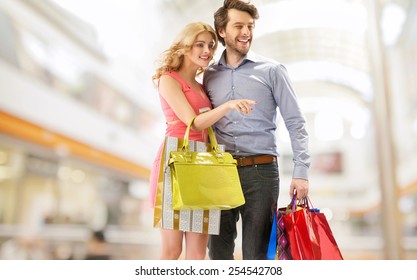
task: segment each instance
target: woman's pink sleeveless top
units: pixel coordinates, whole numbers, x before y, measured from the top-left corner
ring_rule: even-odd
[[[164,75],[168,75],[178,81],[187,100],[194,110],[197,115],[208,109],[212,109],[212,106],[201,84],[200,83],[200,88],[203,94],[203,95],[192,87],[176,72],[171,71],[164,74]],[[184,138],[185,131],[188,125],[182,122],[182,121],[171,124],[179,119],[170,106],[160,94],[161,105],[166,121],[166,129],[165,136],[169,136],[179,138]],[[164,145],[162,142],[152,166],[150,178],[150,196],[151,204],[153,207],[154,204],[160,168],[162,151]],[[190,130],[189,139],[199,141],[205,141],[202,131],[197,132]]]

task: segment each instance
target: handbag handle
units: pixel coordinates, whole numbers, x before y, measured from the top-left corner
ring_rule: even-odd
[[[220,150],[218,146],[218,143],[213,130],[211,126],[207,128],[210,141],[210,145],[213,152],[214,152],[217,154],[221,154]],[[189,143],[189,135],[190,129],[194,121],[197,116],[194,116],[188,125],[184,135],[184,139],[183,143],[182,150],[188,153],[190,152]]]

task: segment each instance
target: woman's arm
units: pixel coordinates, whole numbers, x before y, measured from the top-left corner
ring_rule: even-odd
[[[196,116],[195,112],[185,96],[179,83],[173,78],[167,75],[162,75],[159,81],[159,92],[175,113],[183,123],[188,124],[192,118]],[[256,104],[255,101],[247,99],[239,99],[235,100],[231,100],[211,110],[197,116],[193,124],[192,129],[195,131],[200,131],[214,124],[231,110],[235,110],[244,114],[251,114],[253,109],[250,105]]]

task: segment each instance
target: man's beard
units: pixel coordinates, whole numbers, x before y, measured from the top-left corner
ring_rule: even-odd
[[[227,47],[228,46],[231,51],[237,54],[242,57],[244,57],[248,52],[250,48],[250,42],[248,46],[249,47],[241,47],[239,48],[238,44],[235,39],[225,39],[225,43]]]

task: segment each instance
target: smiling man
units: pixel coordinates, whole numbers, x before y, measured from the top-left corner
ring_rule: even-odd
[[[298,104],[297,99],[286,70],[282,64],[256,54],[250,50],[256,21],[259,16],[256,7],[250,3],[238,0],[225,0],[223,5],[214,13],[214,21],[216,32],[225,49],[218,63],[208,67],[204,75],[203,84],[214,108],[230,100],[245,98],[255,100],[256,104],[251,115],[246,115],[233,111],[221,118],[214,126],[218,142],[225,145],[228,152],[232,153],[237,160],[240,179],[246,202],[243,206],[230,210],[222,211],[220,235],[209,236],[209,255],[211,259],[234,259],[235,240],[237,236],[236,224],[241,215],[242,221],[242,259],[266,259],[266,256],[273,217],[276,210],[279,191],[278,155],[276,141],[276,120],[278,108],[291,138],[294,164],[293,178],[290,187],[290,195],[297,194],[298,200],[307,197],[309,186],[307,173],[310,163],[310,157],[308,153],[308,135],[305,128],[305,122]]]

